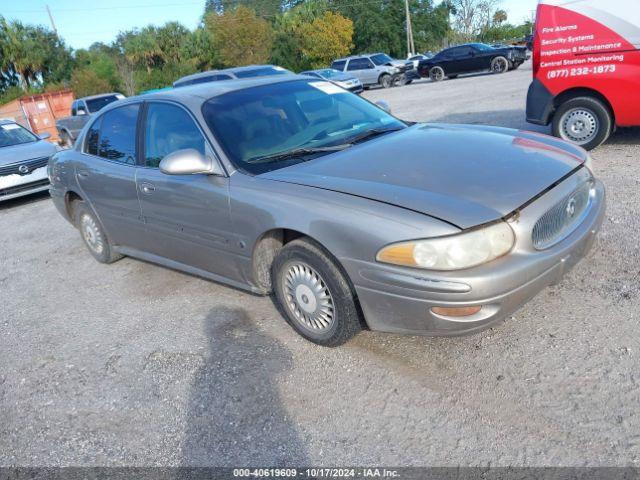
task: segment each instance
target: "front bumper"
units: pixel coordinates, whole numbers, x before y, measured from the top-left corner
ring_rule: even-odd
[[[448,336],[473,333],[484,329],[508,316],[547,286],[558,282],[566,272],[587,254],[602,223],[605,211],[605,194],[603,185],[596,181],[595,194],[586,218],[570,235],[549,249],[537,251],[531,247],[530,228],[550,204],[570,192],[576,181],[567,180],[521,211],[520,216],[511,223],[518,239],[511,253],[485,265],[457,272],[430,272],[358,261],[342,261],[352,277],[367,324],[372,330],[402,333]],[[433,306],[448,307],[483,306],[478,313],[465,317],[446,317],[435,314],[430,310]]]
[[[25,175],[16,174],[0,176],[0,202],[27,195],[47,190],[49,187],[49,183],[47,175],[47,166],[38,168]]]

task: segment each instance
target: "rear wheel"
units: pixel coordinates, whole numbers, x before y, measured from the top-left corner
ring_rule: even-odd
[[[356,304],[355,295],[345,275],[334,261],[321,247],[308,239],[297,239],[285,245],[275,259],[272,268],[272,276],[276,298],[286,320],[300,335],[316,344],[332,347],[345,343],[361,330],[360,316]]]
[[[560,105],[554,115],[552,126],[553,134],[563,139],[576,144],[588,150],[595,148],[607,140],[611,132],[613,121],[611,113],[604,103],[594,97],[578,97],[567,101]]]
[[[429,71],[429,76],[431,80],[435,82],[442,81],[445,77],[445,73],[442,67],[438,66],[433,66]]]
[[[123,257],[122,255],[113,251],[105,232],[96,216],[84,201],[77,201],[73,203],[73,209],[75,224],[79,230],[83,241],[94,258],[101,263],[111,263]]]
[[[393,84],[393,80],[390,74],[384,74],[380,76],[379,80],[379,84],[384,88],[389,88],[394,85]]]
[[[499,56],[494,58],[491,62],[491,72],[498,74],[508,71],[509,67],[509,62],[504,56]]]
[[[64,147],[65,148],[70,148],[73,144],[73,142],[69,134],[65,131],[64,131],[60,133],[60,146]]]

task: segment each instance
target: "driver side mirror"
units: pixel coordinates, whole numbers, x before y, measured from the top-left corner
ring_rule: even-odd
[[[86,110],[82,107],[78,107],[76,113],[77,117],[78,116],[86,115],[87,114]]]
[[[377,106],[386,112],[390,114],[391,114],[391,109],[389,105],[386,101],[382,100],[379,100],[375,102],[376,107]]]
[[[223,175],[222,170],[218,163],[208,156],[203,155],[195,149],[181,149],[173,152],[164,157],[159,164],[160,171],[169,175],[182,175],[205,174]]]

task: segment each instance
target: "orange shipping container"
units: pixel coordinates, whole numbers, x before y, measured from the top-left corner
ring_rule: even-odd
[[[50,133],[51,137],[50,141],[58,141],[59,139],[57,130],[55,124],[57,118],[65,117],[71,115],[71,105],[74,100],[74,94],[70,89],[56,92],[50,92],[34,95],[25,96],[8,103],[4,105],[0,106],[0,119],[11,119],[37,134]]]

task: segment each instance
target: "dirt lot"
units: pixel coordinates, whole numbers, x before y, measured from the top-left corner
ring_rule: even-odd
[[[595,171],[608,187],[608,215],[593,252],[557,285],[544,291],[502,325],[478,335],[459,338],[410,337],[366,332],[341,349],[324,349],[303,341],[282,320],[270,300],[129,258],[108,266],[96,263],[83,246],[77,232],[58,215],[46,194],[0,206],[0,465],[396,465],[640,465],[640,335],[640,248],[639,129],[618,132],[609,143],[594,152]],[[367,99],[386,98],[396,115],[410,120],[493,124],[525,128],[523,106],[531,73],[528,66],[500,76],[482,75],[434,84],[425,81],[401,88],[365,92]]]

